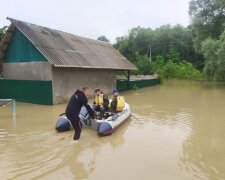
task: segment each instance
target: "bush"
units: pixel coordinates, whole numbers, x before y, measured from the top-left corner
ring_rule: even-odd
[[[150,74],[154,74],[156,70],[156,66],[154,62],[149,60],[150,59],[146,56],[137,56],[136,61],[137,59],[137,63],[135,65],[137,66],[138,70],[138,74],[148,75]]]
[[[184,61],[178,65],[177,68],[176,77],[182,79],[200,80],[203,79],[203,74],[198,70],[194,68],[192,64],[186,61]]]
[[[164,60],[163,56],[160,55],[156,56],[155,62],[154,60],[156,67],[157,65],[157,68],[163,67],[165,64],[165,58]]]
[[[181,63],[178,63],[174,62],[174,59],[170,60],[166,63],[164,58],[161,56],[157,56],[155,60],[151,62],[147,56],[141,56],[137,55],[136,59],[136,63],[135,65],[137,66],[138,70],[132,72],[133,75],[141,74],[145,75],[157,73],[159,75],[160,79],[167,78],[189,79],[192,80],[201,80],[204,78],[203,73],[196,69],[195,68],[192,64],[186,61],[178,61]]]
[[[170,59],[164,66],[160,67],[159,66],[157,71],[158,73],[159,74],[163,77],[169,78],[173,78],[175,77],[177,66],[176,68],[177,64],[173,63]]]
[[[182,61],[181,63],[177,64],[173,62],[171,61],[173,60],[169,60],[165,65],[157,70],[158,74],[163,77],[170,78],[186,79],[193,80],[202,80],[203,78],[203,74],[198,70],[194,68],[192,64],[186,61]]]

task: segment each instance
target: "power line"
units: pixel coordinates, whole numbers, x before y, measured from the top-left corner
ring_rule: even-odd
[[[155,45],[168,45],[181,44],[177,42],[162,43],[157,43],[145,42],[143,42],[149,44],[148,50],[147,53],[147,55],[149,51],[149,58],[151,62],[152,60],[152,46]],[[188,44],[187,42],[186,44]]]

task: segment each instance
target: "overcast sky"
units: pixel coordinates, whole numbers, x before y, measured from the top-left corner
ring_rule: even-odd
[[[168,24],[174,25],[179,24],[186,26],[189,24],[188,9],[189,0],[7,0],[1,1],[0,20],[0,27],[10,24],[6,17],[9,17],[47,27],[94,39],[101,35],[105,35],[113,44],[116,37],[127,35],[129,28],[140,26],[145,27],[149,27],[154,29],[161,26],[161,25]]]

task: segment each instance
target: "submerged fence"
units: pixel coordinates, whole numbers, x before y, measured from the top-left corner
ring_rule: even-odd
[[[152,86],[160,84],[160,79],[156,78],[157,79],[137,79],[129,81],[127,80],[117,80],[117,89],[120,91],[133,90],[131,89],[141,88],[145,87]]]
[[[0,79],[0,99],[14,99],[17,101],[22,102],[26,102],[38,104],[51,105],[53,104],[53,102],[52,81],[42,81],[20,80],[8,80]],[[160,80],[157,78],[155,79],[131,79],[130,81],[124,80],[117,80],[116,86],[119,91],[123,91],[152,86],[160,84]]]
[[[12,104],[12,113],[15,117],[16,113],[16,103],[15,99],[0,99],[0,108],[4,107],[10,104]]]
[[[42,81],[22,80],[8,80],[0,79],[0,99],[16,99],[16,101],[23,102],[28,102],[37,104],[52,105],[52,81]]]

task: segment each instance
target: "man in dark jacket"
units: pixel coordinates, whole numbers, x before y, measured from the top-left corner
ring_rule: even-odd
[[[88,87],[84,87],[83,89],[82,87],[82,91],[78,90],[72,95],[66,109],[66,116],[70,121],[75,131],[74,138],[74,140],[79,140],[81,132],[82,127],[82,123],[80,121],[79,114],[82,107],[84,105],[89,113],[90,117],[94,119],[94,112],[90,106],[88,105],[88,101],[86,96],[87,96],[89,92],[88,93],[89,88]]]
[[[95,88],[95,99],[93,103],[94,105],[94,109],[95,111],[99,111],[100,113],[100,118],[101,120],[105,112],[106,111],[108,110],[109,102],[108,96],[103,93],[98,87],[96,90]]]

